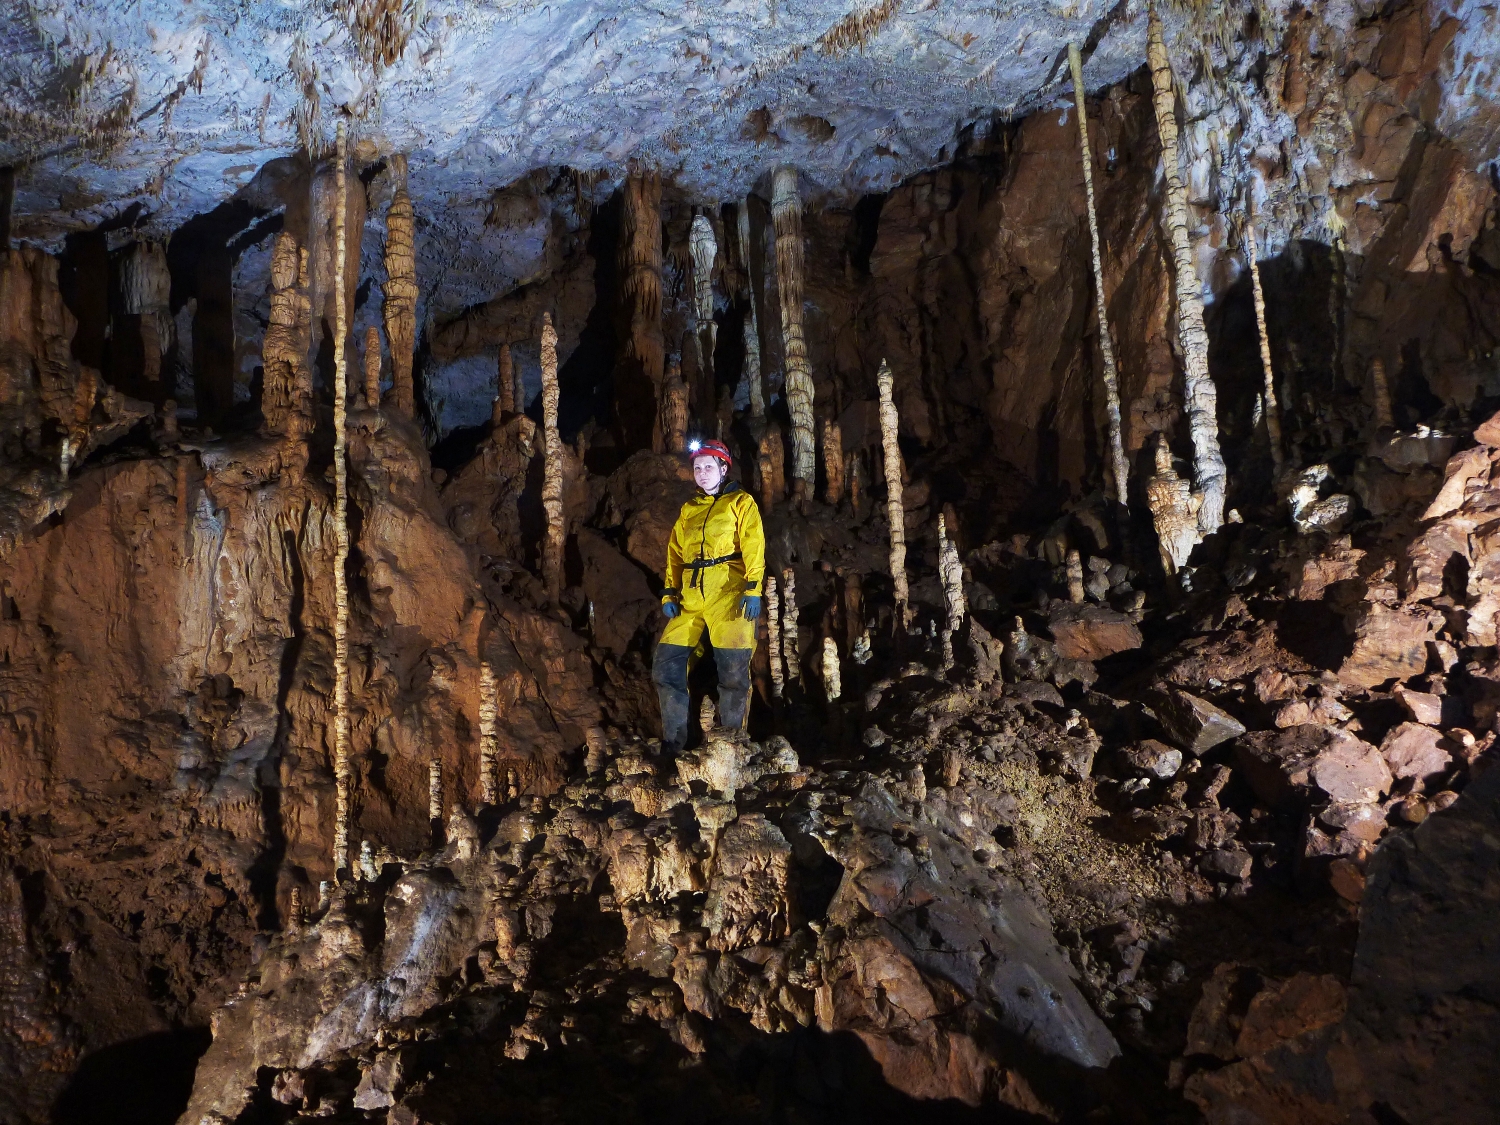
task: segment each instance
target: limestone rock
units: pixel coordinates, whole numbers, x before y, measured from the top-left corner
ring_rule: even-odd
[[[1183,752],[1159,741],[1148,739],[1120,751],[1121,762],[1130,770],[1140,776],[1147,776],[1165,780],[1176,775],[1183,763]]]
[[[1062,658],[1094,662],[1117,653],[1139,648],[1143,642],[1140,630],[1128,616],[1104,606],[1084,603],[1057,602],[1049,614],[1048,625],[1057,654]]]
[[[1380,751],[1395,779],[1414,779],[1418,783],[1439,781],[1454,766],[1453,757],[1445,747],[1442,732],[1416,722],[1405,722],[1391,729],[1382,741]]]
[[[1334,800],[1368,803],[1390,789],[1391,775],[1378,749],[1339,729],[1308,724],[1275,731],[1257,731],[1242,736],[1235,744],[1236,761],[1258,796],[1274,808],[1289,808],[1311,801],[1319,790]]]
[[[1211,703],[1180,689],[1173,689],[1158,709],[1159,718],[1168,737],[1183,749],[1200,756],[1222,743],[1243,734],[1246,728],[1241,722]]]
[[[1347,683],[1365,687],[1376,687],[1393,679],[1404,680],[1422,673],[1427,668],[1428,642],[1435,634],[1435,623],[1431,616],[1418,610],[1366,602],[1356,612],[1350,627],[1354,637],[1353,650],[1338,668],[1338,677]]]

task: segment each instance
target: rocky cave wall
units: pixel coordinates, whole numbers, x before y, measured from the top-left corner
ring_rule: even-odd
[[[234,198],[178,227],[165,251],[168,299],[145,310],[127,294],[139,212],[73,236],[55,257],[34,245],[6,249],[1,288],[5,428],[0,783],[5,859],[0,898],[10,949],[4,988],[6,1107],[18,1120],[46,1121],[83,1063],[130,1039],[206,1027],[299,900],[309,909],[332,872],[330,363],[329,169],[296,155],[264,165]],[[429,762],[440,761],[450,801],[476,807],[481,659],[496,671],[504,720],[502,763],[524,796],[557,794],[591,741],[652,732],[646,660],[665,534],[689,485],[679,465],[624,446],[609,417],[610,369],[623,348],[618,181],[548,167],[443,216],[473,242],[461,260],[438,261],[453,232],[418,228],[419,276],[424,280],[417,419],[365,408],[350,416],[354,514],[352,685],[358,836],[392,857],[422,853],[435,839],[428,813]],[[1222,433],[1245,512],[1262,511],[1271,477],[1254,404],[1260,381],[1241,245],[1226,215],[1242,206],[1236,175],[1256,171],[1272,346],[1294,461],[1311,464],[1369,423],[1369,361],[1385,362],[1400,425],[1473,426],[1500,395],[1500,247],[1493,166],[1477,172],[1473,131],[1443,130],[1457,19],[1414,5],[1371,16],[1347,34],[1301,12],[1278,50],[1242,52],[1183,91],[1200,273],[1209,304]],[[940,509],[965,551],[1045,528],[1102,487],[1103,422],[1076,124],[1061,107],[966,133],[947,162],[857,202],[807,186],[808,335],[819,411],[837,419],[869,490],[878,473],[873,373],[885,358],[895,373],[918,571],[932,569]],[[1126,446],[1140,481],[1157,431],[1186,453],[1149,78],[1138,72],[1090,101],[1111,326],[1121,362]],[[680,356],[688,326],[688,230],[694,207],[708,205],[720,243],[713,387],[683,357],[698,426],[714,431],[720,388],[736,388],[750,276],[760,281],[760,352],[774,393],[782,361],[768,206],[751,200],[752,262],[744,264],[727,233],[731,212],[668,182],[662,205],[667,352]],[[316,429],[305,476],[283,472],[259,413],[271,241],[285,230],[309,249]],[[818,522],[772,521],[774,563],[797,568],[809,662],[840,591],[823,557],[883,582],[883,534],[869,506]],[[566,604],[548,609],[534,575],[540,531],[537,326],[543,310],[560,326],[569,546]],[[348,267],[353,336],[380,322],[384,219],[395,181],[381,152],[356,151]],[[1441,481],[1437,466],[1413,476],[1346,456],[1338,463],[1368,514],[1398,518]],[[496,351],[511,345],[531,408],[490,421]],[[70,442],[71,473],[55,469],[61,441]]]

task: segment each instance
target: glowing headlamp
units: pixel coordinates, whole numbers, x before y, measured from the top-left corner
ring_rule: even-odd
[[[702,447],[701,441],[697,439],[693,439],[688,444],[687,448],[690,453],[697,453]]]

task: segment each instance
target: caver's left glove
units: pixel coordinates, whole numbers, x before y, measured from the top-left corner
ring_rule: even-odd
[[[762,597],[755,595],[745,595],[740,599],[739,608],[744,618],[748,620],[756,620],[760,616],[762,605]]]

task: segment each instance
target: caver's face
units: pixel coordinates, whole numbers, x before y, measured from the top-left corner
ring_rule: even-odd
[[[693,458],[692,468],[695,481],[704,492],[710,495],[715,495],[727,474],[728,466],[717,457],[706,455]]]

